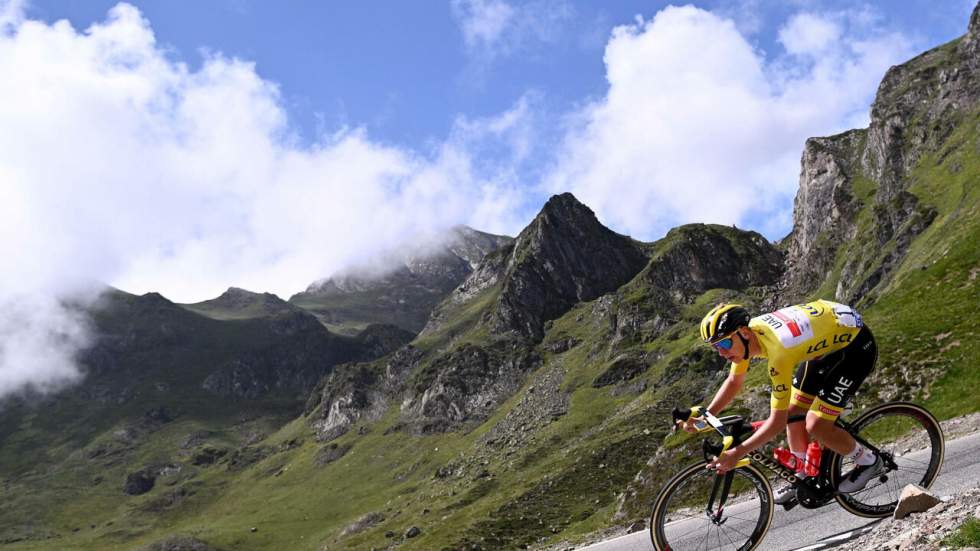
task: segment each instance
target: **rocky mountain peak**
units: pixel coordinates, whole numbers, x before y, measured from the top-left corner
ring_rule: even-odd
[[[580,220],[587,223],[593,223],[598,224],[595,214],[589,207],[578,201],[572,193],[568,192],[564,192],[553,196],[545,203],[537,218],[555,218],[571,222],[576,220]]]
[[[537,341],[542,337],[543,322],[560,316],[576,303],[591,300],[626,283],[646,265],[647,257],[642,246],[628,237],[616,233],[602,225],[591,210],[569,193],[552,196],[535,219],[518,236],[506,265],[501,293],[493,313],[491,328],[498,333],[514,332]]]

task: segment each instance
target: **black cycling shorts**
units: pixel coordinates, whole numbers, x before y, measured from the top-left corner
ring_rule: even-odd
[[[865,326],[855,336],[852,342],[844,348],[816,359],[799,364],[794,375],[791,406],[810,410],[820,417],[830,420],[836,420],[862,383],[875,367],[877,356],[877,347],[871,331]]]

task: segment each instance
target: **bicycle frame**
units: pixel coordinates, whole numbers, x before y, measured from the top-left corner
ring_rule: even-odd
[[[802,498],[797,502],[807,508],[818,508],[831,502],[837,493],[831,484],[828,475],[829,461],[822,461],[819,474],[815,477],[805,478],[798,477],[795,470],[784,465],[767,454],[761,448],[752,451],[736,463],[736,468],[746,466],[750,460],[765,467],[782,479],[796,487]],[[691,416],[703,416],[708,425],[698,427],[698,432],[717,431],[723,438],[722,454],[736,444],[735,439],[724,420],[717,417],[707,411],[702,411],[700,407],[695,407],[691,409]],[[718,476],[713,486],[708,508],[709,515],[717,497],[719,500],[717,514],[719,518],[728,497],[733,475],[729,472]],[[861,444],[879,454],[879,449],[852,432],[850,424],[838,418],[835,423],[853,437]],[[806,420],[806,414],[790,416],[788,423],[800,422]],[[891,468],[894,464],[888,454],[881,454]],[[684,416],[678,409],[674,415],[675,419]],[[795,506],[796,501],[784,506],[787,510]]]

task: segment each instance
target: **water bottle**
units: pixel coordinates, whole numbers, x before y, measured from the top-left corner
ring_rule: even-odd
[[[791,450],[782,447],[778,447],[773,450],[773,455],[775,459],[785,466],[792,469],[796,469],[796,458],[792,454]]]
[[[816,441],[813,441],[808,444],[806,455],[806,461],[804,469],[806,476],[816,476],[819,472],[820,461],[822,453],[820,446]]]

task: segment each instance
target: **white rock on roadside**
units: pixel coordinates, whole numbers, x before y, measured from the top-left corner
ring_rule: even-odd
[[[894,519],[902,519],[915,512],[923,512],[941,503],[941,500],[926,489],[919,486],[909,484],[903,490],[894,514]]]

